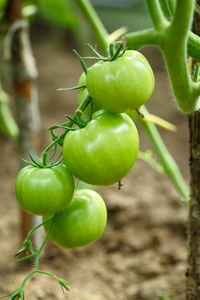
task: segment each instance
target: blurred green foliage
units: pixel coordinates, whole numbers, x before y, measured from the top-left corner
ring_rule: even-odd
[[[147,28],[151,26],[151,21],[146,8],[145,0],[121,0],[115,1],[111,0],[101,1],[90,0],[107,30],[111,32],[122,26],[126,26],[129,31]],[[80,21],[81,15],[75,0],[23,0],[23,14],[31,21],[34,17],[38,17],[46,22],[49,22],[71,30],[77,28]],[[0,0],[0,17],[2,17],[6,3],[9,1],[7,0]]]
[[[57,24],[63,27],[69,28],[70,29],[76,26],[78,22],[78,20],[72,6],[71,1],[67,0],[32,0],[34,1],[29,1],[29,3],[32,2],[32,4],[36,5],[38,9],[38,15],[42,18],[46,20]]]
[[[3,14],[4,8],[7,2],[7,0],[0,0],[0,18],[1,18]]]
[[[78,19],[73,7],[72,2],[72,0],[24,0],[23,5],[23,12],[27,18],[33,18],[33,16],[37,16],[44,20],[48,22],[53,22],[51,23],[57,24],[65,28],[71,29],[77,26],[78,22]],[[0,0],[0,17],[2,17],[4,12],[5,7],[8,1],[9,0]]]

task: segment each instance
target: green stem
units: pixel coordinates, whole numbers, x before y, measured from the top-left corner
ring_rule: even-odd
[[[160,6],[160,4],[158,0],[146,0],[146,2],[149,12],[151,16],[152,21],[155,29],[158,31],[163,30],[161,29],[165,28],[168,23],[168,22],[165,17]]]
[[[70,130],[71,129],[66,129],[63,133],[56,138],[52,143],[45,148],[42,154],[42,162],[43,166],[46,166],[47,164],[47,159],[48,151],[61,140],[63,139]],[[73,122],[71,120],[68,125],[68,127],[72,127],[73,126]]]
[[[27,258],[35,256],[36,258],[34,268],[29,274],[23,281],[20,287],[22,289],[23,289],[26,283],[30,277],[34,275],[34,274],[38,272],[38,268],[40,255],[47,241],[49,236],[54,222],[55,216],[56,215],[54,215],[51,220],[51,224],[44,240],[40,248],[35,254],[36,255],[31,255],[25,258],[27,259]],[[49,221],[49,220],[50,219],[46,220]]]
[[[174,17],[171,24],[166,29],[159,40],[159,45],[163,53],[168,71],[169,76],[173,91],[177,102],[181,110],[185,113],[191,113],[199,109],[200,105],[200,101],[199,97],[200,93],[200,84],[192,81],[187,62],[187,43],[188,35],[191,24],[194,6],[194,1],[188,0],[177,0],[177,4],[175,12]],[[183,12],[181,15],[181,11]]]
[[[200,108],[200,82],[196,83],[192,81],[187,62],[187,42],[189,36],[189,46],[196,41],[193,34],[189,34],[189,30],[191,26],[195,0],[177,0],[176,7],[171,24],[168,22],[167,26],[158,27],[156,22],[161,18],[162,20],[162,15],[158,17],[155,12],[160,10],[157,0],[147,0],[148,7],[154,24],[157,36],[155,34],[153,30],[145,31],[140,36],[137,34],[130,34],[125,36],[127,40],[127,45],[130,46],[130,42],[135,48],[137,44],[142,46],[142,38],[144,37],[144,45],[148,42],[157,44],[160,48],[163,54],[166,64],[172,88],[177,102],[183,113],[192,113]],[[155,11],[153,11],[153,4],[155,4]],[[153,40],[152,35],[156,36]],[[197,53],[197,46],[195,50]],[[157,15],[160,15],[159,11]],[[148,38],[148,33],[150,34]]]
[[[172,15],[174,13],[176,4],[176,0],[166,0],[168,3],[169,9]]]
[[[149,28],[151,29],[147,29],[135,32],[128,33],[124,35],[126,46],[135,49],[141,48],[146,45],[158,45],[157,34],[157,33],[154,28]],[[199,52],[200,46],[200,37],[199,37],[195,34],[193,32],[189,31],[188,41],[187,46],[187,50],[188,56],[190,56],[197,60],[199,63],[200,61],[200,50]]]
[[[172,8],[170,4],[170,1],[168,0],[159,0],[160,5],[165,17],[169,20],[171,20],[173,13],[174,9],[173,11]]]
[[[164,143],[156,127],[153,123],[149,123],[142,119],[143,118],[138,118],[139,121],[142,126],[145,130],[152,143],[155,148],[156,151],[159,156],[163,166],[166,172],[174,184],[180,194],[184,199],[186,206],[188,206],[189,198],[189,192],[184,180],[176,163],[174,159],[169,152]],[[148,110],[143,106],[142,106],[140,111],[145,115],[149,114],[148,113]]]
[[[45,167],[47,164],[47,159],[48,151],[61,140],[63,139],[70,130],[69,128],[73,126],[73,121],[69,121],[67,124],[68,129],[67,129],[60,135],[49,145],[45,148],[42,154],[42,162]],[[89,104],[91,100],[91,98],[89,95],[80,105],[77,110],[80,111],[84,111],[85,109]],[[73,117],[74,120],[77,121],[76,112],[75,115]]]
[[[45,238],[40,248],[37,252],[36,262],[35,265],[34,269],[36,270],[38,267],[40,255],[48,239],[52,229],[54,222],[56,214],[54,214],[51,220],[51,224],[49,228]],[[49,221],[49,220],[50,219],[46,220]]]
[[[108,33],[94,9],[90,2],[87,0],[76,0],[78,4],[85,16],[91,27],[95,33],[96,36],[99,44],[100,46],[106,54],[108,43],[107,38],[109,34]]]
[[[38,270],[37,269],[37,273],[38,273],[50,276],[56,279],[56,280],[60,280],[59,279],[56,275],[46,272]]]
[[[157,36],[157,32],[152,28],[148,29],[145,29],[140,31],[128,33],[124,35],[125,42],[127,47],[131,47],[133,49],[137,49],[141,48],[146,45],[157,45],[158,43]],[[200,39],[197,35],[190,31],[189,32],[187,47],[187,50],[188,56],[192,57],[198,61],[199,63],[200,61],[200,50],[199,52],[200,46]]]
[[[158,43],[157,40],[157,33],[155,29],[153,28],[149,29],[141,30],[137,32],[129,33],[125,34],[124,39],[125,37],[126,45],[127,47],[136,48],[140,48],[146,45],[155,45]]]
[[[192,57],[198,61],[199,63],[200,61],[200,50],[199,52],[200,46],[200,37],[197,36],[197,35],[190,31],[189,34],[188,39],[188,43],[187,47],[188,55]]]
[[[181,38],[185,38],[189,33],[193,17],[194,8],[195,2],[195,0],[176,0],[176,6],[173,18],[171,24],[172,29],[174,33],[174,37],[176,34],[176,37],[179,41]]]
[[[45,224],[45,223],[49,221],[54,217],[52,216],[46,220],[45,221],[41,223],[37,226],[31,230],[30,231],[26,239],[26,240],[30,240],[31,235],[39,228]]]

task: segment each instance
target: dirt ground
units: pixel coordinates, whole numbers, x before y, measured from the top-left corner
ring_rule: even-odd
[[[172,299],[179,300],[184,299],[186,262],[187,256],[186,241],[187,211],[171,181],[166,175],[159,174],[144,162],[138,159],[130,174],[123,181],[124,185],[121,191],[117,190],[117,185],[97,189],[105,200],[108,211],[108,223],[104,234],[99,240],[88,246],[79,249],[71,250],[61,249],[49,241],[46,247],[44,255],[40,263],[41,270],[50,272],[73,283],[69,292],[63,294],[59,284],[52,278],[42,275],[36,275],[28,281],[25,290],[26,299],[31,300],[47,299],[90,300],[153,300],[160,299],[167,300]],[[76,106],[77,92],[56,92],[57,88],[75,86],[82,71],[79,63],[70,47],[48,43],[34,44],[34,52],[39,72],[38,82],[40,103],[42,133],[44,140],[43,144],[50,143],[50,136],[47,129],[51,126],[64,121],[64,115],[73,113]],[[18,169],[16,145],[1,135],[0,140],[1,157],[0,166],[0,197],[1,201],[0,218],[0,297],[18,288],[24,278],[31,270],[33,264],[20,264],[15,261],[14,255],[20,248],[20,212],[14,193],[14,184]],[[189,172],[188,167],[189,153],[187,117],[182,115],[177,109],[170,91],[169,84],[161,56],[157,50],[150,48],[143,52],[149,60],[155,72],[156,83],[155,90],[147,106],[149,111],[167,120],[177,126],[178,132],[174,133],[161,129],[160,132],[165,142],[177,162],[188,185],[189,185]],[[137,122],[140,138],[140,151],[152,147],[145,133]]]

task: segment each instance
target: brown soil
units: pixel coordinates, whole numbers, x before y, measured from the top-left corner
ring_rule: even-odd
[[[63,294],[58,283],[52,278],[42,275],[35,276],[29,280],[25,288],[26,298],[30,300],[42,299],[105,300],[139,300],[172,299],[179,300],[184,299],[186,262],[187,258],[186,235],[187,211],[172,183],[166,175],[159,174],[145,163],[138,159],[130,174],[123,181],[124,185],[121,191],[117,190],[117,185],[98,189],[99,193],[104,197],[108,210],[108,224],[105,232],[99,240],[88,246],[74,250],[61,249],[49,241],[40,265],[41,270],[53,273],[60,277],[73,283],[68,293]],[[34,51],[40,76],[38,81],[43,139],[43,144],[51,142],[47,127],[65,121],[64,115],[73,113],[76,106],[77,92],[55,92],[58,87],[68,87],[76,85],[81,71],[80,66],[72,51],[61,46],[44,43],[43,45],[34,45]],[[0,216],[0,297],[18,288],[24,278],[31,270],[32,264],[21,264],[16,262],[14,256],[20,246],[20,212],[14,193],[14,184],[18,169],[16,145],[1,135],[0,190],[1,205]],[[149,60],[155,72],[156,82],[155,91],[147,106],[150,112],[162,117],[176,125],[178,129],[176,133],[160,130],[161,134],[171,153],[179,165],[188,185],[189,179],[188,160],[189,154],[187,117],[182,115],[176,107],[172,98],[166,73],[161,56],[158,51],[150,48],[145,51],[146,56]],[[152,147],[143,129],[137,124],[140,136],[140,145],[141,151]]]

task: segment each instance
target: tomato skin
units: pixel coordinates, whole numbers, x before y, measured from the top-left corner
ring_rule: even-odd
[[[67,248],[72,248],[81,247],[86,245],[98,239],[103,233],[105,229],[107,221],[107,212],[105,204],[101,196],[96,192],[92,190],[85,189],[75,191],[73,198],[70,204],[60,213],[56,214],[51,232],[49,238],[56,244],[62,247]],[[44,224],[45,231],[47,232],[50,226],[50,221]],[[43,221],[47,220],[50,216],[44,216]]]
[[[92,185],[103,186],[114,184],[128,174],[134,164],[137,157],[139,145],[139,139],[137,130],[133,121],[129,118],[127,114],[117,114],[105,111],[106,110],[101,110],[93,114],[93,119],[87,124],[85,128],[68,133],[64,139],[63,148],[63,154],[64,162],[71,173],[80,180]]]
[[[67,169],[65,165],[61,165],[55,166],[51,168],[44,168],[34,167],[30,165],[20,170],[17,177],[15,185],[15,192],[17,200],[22,209],[29,213],[36,215],[46,215],[58,212],[62,210],[69,204],[72,199],[75,185],[73,177]]]
[[[80,76],[78,82],[78,86],[85,85],[86,83],[86,75],[84,71]],[[79,92],[84,90],[87,88],[81,88],[80,87]]]
[[[87,88],[81,88],[80,90],[79,88],[78,102],[78,106],[80,106],[80,105],[85,99],[89,94]],[[80,77],[78,83],[79,86],[86,84],[86,74],[83,72]],[[99,110],[100,108],[95,102],[93,105],[93,113]],[[84,111],[83,114],[85,116],[87,116],[90,108],[90,105],[88,105]]]
[[[113,61],[99,61],[89,68],[86,79],[86,83],[89,94],[95,99],[96,104],[102,108],[112,112],[126,112],[137,108],[144,104],[150,97],[154,89],[155,81],[153,72],[150,65],[144,56],[139,52],[132,50],[127,50],[122,56]]]

